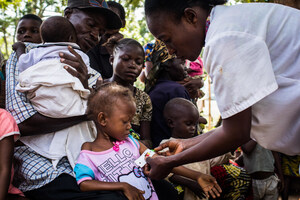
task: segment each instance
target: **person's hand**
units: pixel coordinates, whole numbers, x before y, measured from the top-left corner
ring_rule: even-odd
[[[154,149],[156,153],[160,155],[167,156],[174,155],[181,152],[186,149],[186,147],[183,139],[173,139],[175,140],[170,140],[160,145]],[[160,151],[166,148],[170,148],[167,151],[161,152]]]
[[[166,157],[160,156],[157,156],[153,157],[147,157],[146,160],[147,164],[144,171],[146,176],[148,176],[152,179],[157,180],[163,179],[164,178],[171,172],[172,168],[168,162],[167,161]]]
[[[87,67],[79,54],[70,46],[68,46],[68,51],[69,49],[70,53],[74,55],[74,56],[63,53],[59,53],[60,58],[61,57],[60,61],[63,63],[68,64],[63,67],[69,72],[69,73],[80,80],[84,87],[84,88],[88,89],[88,77],[89,79],[88,71]],[[69,67],[68,65],[69,65],[76,69],[75,70]]]
[[[178,82],[181,84],[185,87],[189,94],[191,98],[198,98],[200,94],[199,91],[200,88],[203,87],[204,83],[202,79],[203,78],[197,78],[193,79],[190,77],[185,78],[183,81]]]
[[[12,49],[15,51],[20,50],[25,51],[26,46],[25,45],[23,42],[17,42],[12,45]]]
[[[214,198],[219,197],[222,190],[218,184],[215,178],[209,175],[203,174],[201,174],[197,179],[197,181],[199,185],[200,186],[207,197],[211,197],[210,196]]]
[[[129,199],[127,200],[144,200],[144,198],[143,193],[144,195],[145,191],[142,191],[127,183],[124,183],[123,188],[124,195]]]

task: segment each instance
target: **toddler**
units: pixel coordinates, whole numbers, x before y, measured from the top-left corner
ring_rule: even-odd
[[[4,199],[8,195],[6,194],[13,195],[19,195],[24,196],[22,192],[18,189],[14,187],[9,183],[12,181],[13,175],[12,165],[14,146],[14,141],[18,139],[19,135],[20,135],[18,127],[13,117],[5,110],[0,108],[0,128],[1,126],[0,133],[0,152],[1,156],[0,163],[0,200]],[[22,200],[24,198],[18,197]]]
[[[89,98],[87,115],[95,122],[97,130],[97,138],[92,142],[88,142],[84,143],[74,170],[76,178],[81,190],[85,191],[106,190],[119,190],[123,192],[128,199],[158,199],[157,195],[149,178],[145,176],[141,168],[134,161],[148,148],[144,145],[135,139],[130,135],[131,121],[136,111],[135,101],[130,90],[115,83],[103,83]],[[195,180],[204,187],[208,187],[211,194],[214,194],[212,188],[218,184],[213,179],[209,180],[205,179],[202,174],[194,172],[182,167],[174,168],[174,172]]]
[[[198,171],[208,175],[212,175],[216,178],[220,185],[222,189],[221,199],[235,199],[240,198],[251,195],[250,190],[251,178],[246,174],[245,170],[229,164],[229,159],[233,158],[233,155],[229,152],[220,156],[207,160],[184,165],[186,167],[192,170]],[[206,121],[205,119],[200,116],[198,111],[195,105],[191,102],[183,98],[174,98],[167,103],[164,109],[164,116],[168,126],[171,130],[172,134],[172,138],[169,140],[175,139],[184,139],[191,138],[195,136],[195,128],[198,123],[202,123]],[[196,195],[198,190],[195,190],[195,184],[186,183],[184,179],[174,174],[170,179],[171,181],[175,180],[177,184],[187,185],[186,189],[185,187],[184,199],[188,200],[193,199],[200,199]],[[168,141],[168,140],[163,140],[161,143]]]
[[[131,122],[133,129],[140,134],[140,138],[145,145],[150,148],[152,146],[150,134],[150,125],[152,114],[152,105],[151,100],[148,94],[133,85],[137,78],[140,74],[144,65],[144,52],[143,48],[140,43],[133,39],[126,38],[119,41],[116,41],[115,44],[112,56],[111,55],[110,61],[113,67],[113,76],[104,82],[115,82],[118,84],[128,88],[132,91],[135,99],[136,107],[136,112]]]
[[[63,17],[55,16],[47,19],[41,24],[40,32],[43,44],[31,50],[26,54],[19,54],[18,68],[20,72],[19,77],[19,82],[16,88],[17,91],[26,93],[34,108],[42,115],[53,118],[61,118],[84,115],[86,110],[86,100],[91,92],[83,86],[79,79],[66,71],[66,68],[73,68],[62,63],[59,54],[70,54],[68,48],[72,50],[69,45],[75,50],[74,55],[79,54],[89,71],[89,60],[86,54],[84,54],[76,43],[76,32],[69,20]],[[53,167],[55,168],[57,163],[63,156],[67,156],[72,166],[74,167],[76,159],[80,151],[80,147],[84,141],[92,141],[95,136],[93,130],[93,123],[85,121],[77,125],[53,133],[35,136],[22,137],[20,140],[25,144],[43,156],[53,160]]]

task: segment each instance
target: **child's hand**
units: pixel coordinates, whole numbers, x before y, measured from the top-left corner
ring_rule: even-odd
[[[201,174],[197,179],[197,181],[200,186],[204,192],[207,197],[211,196],[215,199],[217,195],[219,197],[222,191],[215,178],[209,175],[203,174]]]
[[[127,183],[124,183],[123,190],[123,191],[125,195],[128,199],[129,200],[144,200],[144,196],[142,195],[146,192],[144,191],[142,191],[138,189]]]
[[[25,51],[26,46],[25,45],[23,42],[17,42],[12,45],[12,49],[15,51],[20,50],[20,49]]]

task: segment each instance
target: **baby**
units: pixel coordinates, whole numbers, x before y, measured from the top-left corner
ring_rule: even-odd
[[[199,115],[199,112],[195,105],[190,101],[186,99],[182,98],[173,98],[165,105],[163,114],[167,124],[171,131],[172,135],[171,139],[162,140],[161,143],[163,143],[169,140],[180,138],[183,139],[194,137],[197,124],[200,123],[205,123],[205,119]],[[203,173],[208,175],[212,174],[210,172],[211,167],[229,162],[229,160],[232,156],[230,152],[221,156],[208,160],[200,162],[197,162],[185,165],[184,166],[192,170]],[[196,194],[197,192],[197,188],[195,188],[196,182],[193,184],[185,182],[184,183],[185,179],[184,179],[172,174],[168,179],[172,181],[175,180],[179,184],[187,186],[185,189],[184,199],[200,199]]]
[[[70,46],[75,50],[74,55],[79,54],[89,71],[89,59],[87,55],[83,53],[75,42],[77,41],[75,29],[68,19],[57,16],[49,18],[43,22],[40,28],[40,32],[43,43],[30,51],[26,54],[18,52],[18,68],[20,72],[19,77],[19,82],[16,88],[17,91],[25,93],[35,109],[42,115],[53,118],[64,118],[76,116],[81,116],[85,114],[87,101],[90,91],[83,86],[79,79],[66,71],[66,68],[72,68],[62,63],[59,54],[70,54],[68,48],[71,49]],[[81,146],[83,142],[94,140],[93,127],[93,122],[83,122],[79,124],[66,129],[49,134],[34,136],[22,137],[21,141],[28,146],[40,154],[48,158],[53,160],[54,169],[59,160],[64,156],[68,156],[67,157],[73,167],[76,159],[79,154]],[[45,141],[52,141],[51,143]]]

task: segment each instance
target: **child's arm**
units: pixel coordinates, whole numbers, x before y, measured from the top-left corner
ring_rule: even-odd
[[[251,153],[255,148],[257,144],[258,143],[253,140],[251,140],[245,144],[241,146],[243,153],[247,154],[247,155]]]
[[[25,53],[25,48],[26,48],[24,43],[22,42],[17,42],[13,44],[12,47],[13,49],[16,53],[17,58],[19,59],[20,56]]]
[[[79,184],[81,191],[99,191],[103,190],[104,191],[123,191],[126,197],[130,200],[144,200],[143,194],[146,193],[134,187],[127,183],[123,182],[103,182],[95,180],[87,180],[82,182]]]
[[[277,174],[279,179],[280,179],[280,183],[279,181],[278,185],[279,192],[282,192],[284,188],[284,180],[283,171],[281,165],[281,160],[280,156],[278,152],[272,151],[272,153],[274,158],[275,164],[274,162],[276,173]]]
[[[152,148],[152,145],[150,133],[150,121],[140,121],[140,132],[143,144],[145,144],[148,148]]]
[[[215,178],[209,175],[204,174],[187,168],[182,166],[177,167],[173,168],[172,172],[175,174],[189,178],[198,182],[198,183],[208,197],[209,197],[209,193],[214,199],[216,196],[220,196],[220,194],[222,191]],[[140,142],[139,141],[140,147],[140,154],[142,154],[147,148],[145,145]],[[157,154],[156,153],[153,157],[157,156]],[[148,174],[146,171],[145,174]]]
[[[205,198],[205,196],[204,192],[197,182],[193,180],[189,179],[179,175],[173,174],[169,179],[170,181],[181,186],[186,187],[188,188],[200,198]]]
[[[175,174],[180,175],[184,177],[189,178],[198,182],[198,183],[204,192],[207,197],[211,196],[210,195],[214,198],[216,198],[217,195],[219,197],[222,191],[215,178],[209,175],[204,174],[200,172],[195,171],[182,166],[177,167],[173,168],[172,172]]]
[[[8,136],[1,140],[0,141],[0,187],[0,200],[4,200],[7,194],[9,186],[11,175],[12,162],[14,145],[14,136]]]

